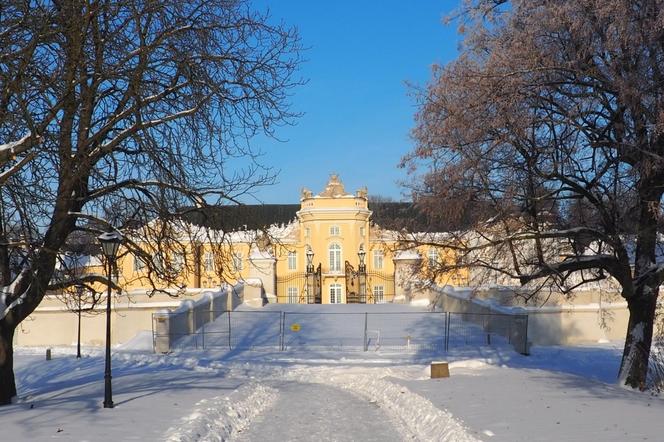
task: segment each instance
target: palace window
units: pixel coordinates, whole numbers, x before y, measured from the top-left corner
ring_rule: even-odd
[[[153,263],[155,267],[155,269],[159,271],[163,271],[164,269],[164,261],[163,256],[161,253],[157,253],[154,257],[153,259]]]
[[[384,255],[383,250],[374,250],[373,253],[373,265],[374,269],[378,270],[383,269]]]
[[[240,271],[243,270],[243,258],[241,253],[234,253],[233,256],[233,266],[236,271]]]
[[[133,267],[134,272],[138,272],[142,271],[145,267],[146,264],[145,263],[140,257],[136,256],[134,256],[134,269]]]
[[[290,286],[292,287],[288,287],[288,303],[295,304],[293,303],[298,303],[298,287],[294,287]]]
[[[294,251],[289,251],[288,254],[288,270],[296,270],[297,268],[297,253]]]
[[[341,272],[341,246],[333,242],[329,247],[329,272]]]
[[[341,284],[332,284],[330,287],[330,303],[333,304],[342,303],[342,289]]]
[[[172,261],[172,268],[177,272],[179,272],[183,270],[185,262],[185,258],[183,254],[178,252],[177,252],[173,254]]]
[[[213,272],[214,270],[214,254],[211,252],[206,252],[204,258],[204,268],[205,272]]]
[[[437,250],[433,248],[429,250],[428,255],[428,263],[430,267],[435,267],[438,265],[439,259],[438,251]]]
[[[377,285],[373,287],[374,301],[376,303],[383,303],[385,302],[384,295],[384,286],[380,285]]]
[[[340,229],[338,225],[333,225],[331,226],[330,227],[330,236],[339,236],[340,234]]]
[[[364,227],[360,227],[360,236],[363,237],[365,236],[365,229]]]

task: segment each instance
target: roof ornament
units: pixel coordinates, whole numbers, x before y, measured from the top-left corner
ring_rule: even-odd
[[[305,187],[303,187],[301,191],[301,199],[307,199],[312,197],[313,195],[312,191],[308,189]]]
[[[328,182],[326,186],[324,191],[320,193],[320,196],[325,197],[335,197],[342,196],[346,195],[345,189],[343,184],[340,180],[338,174],[331,174]]]

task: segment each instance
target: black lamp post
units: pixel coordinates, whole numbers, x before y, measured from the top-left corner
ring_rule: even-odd
[[[82,285],[76,285],[76,289],[78,300],[78,319],[77,342],[77,359],[81,359],[81,309],[82,311],[81,301],[84,288]]]
[[[359,262],[358,271],[361,273],[365,273],[366,271],[365,259],[366,253],[362,246],[360,246],[360,248],[358,252]]]
[[[123,237],[118,232],[113,231],[102,234],[98,238],[107,262],[107,274],[108,278],[107,287],[106,330],[105,367],[104,377],[105,383],[105,390],[103,408],[113,408],[111,378],[111,354],[110,350],[111,336],[111,282],[113,266]]]
[[[307,263],[307,273],[312,273],[314,272],[314,268],[313,261],[314,253],[310,246],[309,248],[308,246],[306,253]]]
[[[361,303],[366,303],[366,277],[367,279],[365,261],[366,253],[362,245],[361,245],[358,251],[359,264],[358,268],[358,272],[359,294]]]

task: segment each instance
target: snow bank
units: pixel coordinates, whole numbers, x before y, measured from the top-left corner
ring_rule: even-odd
[[[195,411],[183,420],[179,426],[168,430],[165,435],[164,440],[175,442],[204,441],[225,441],[247,427],[255,416],[259,415],[276,401],[278,393],[275,389],[254,383],[250,383],[239,388],[230,395],[225,397],[221,396],[200,401],[196,406]]]

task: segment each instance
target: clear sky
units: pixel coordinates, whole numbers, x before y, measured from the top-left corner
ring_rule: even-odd
[[[261,9],[268,7],[274,20],[281,20],[298,28],[306,50],[300,75],[309,82],[296,90],[293,99],[294,110],[304,114],[294,127],[279,128],[277,134],[282,142],[260,138],[251,142],[266,153],[261,161],[279,170],[278,183],[255,192],[256,200],[246,203],[298,203],[301,187],[307,187],[317,194],[323,189],[330,173],[338,173],[350,193],[366,185],[370,195],[379,195],[399,200],[409,200],[399,182],[408,179],[406,171],[397,167],[401,157],[411,149],[413,144],[409,137],[416,108],[412,89],[406,83],[423,86],[430,77],[431,64],[443,64],[456,57],[460,38],[454,25],[443,25],[442,18],[459,5],[457,0],[342,0],[332,1],[298,0],[255,0],[254,4]]]

